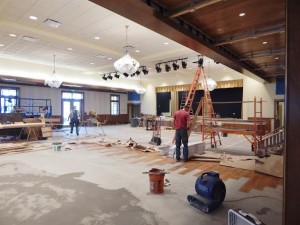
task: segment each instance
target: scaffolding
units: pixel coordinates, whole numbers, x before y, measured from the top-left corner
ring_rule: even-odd
[[[203,61],[199,63],[198,68],[196,72],[192,83],[190,89],[189,93],[184,104],[189,106],[191,113],[192,104],[194,99],[196,88],[200,78],[202,79],[202,85],[204,92],[204,97],[202,97],[199,103],[191,121],[189,130],[188,135],[190,135],[192,130],[194,130],[199,114],[201,117],[201,125],[202,141],[209,139],[212,148],[217,148],[217,144],[222,145],[220,137],[220,132],[225,133],[240,134],[244,136],[251,144],[252,150],[255,152],[257,148],[259,148],[262,141],[263,134],[262,127],[266,122],[262,119],[262,98],[258,101],[254,97],[254,101],[243,101],[239,103],[247,103],[254,102],[254,116],[253,120],[229,119],[221,118],[217,118],[214,111],[213,104],[211,97],[210,92],[208,88],[206,76],[203,69],[202,65]],[[238,128],[239,126],[232,128],[227,128],[223,125],[227,123],[244,124],[251,125],[247,128]],[[226,102],[222,102],[223,105]]]

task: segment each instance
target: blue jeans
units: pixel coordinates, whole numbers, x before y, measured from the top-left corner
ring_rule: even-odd
[[[71,129],[70,133],[73,133],[73,128],[75,125],[76,129],[76,134],[79,135],[79,130],[78,125],[79,127],[79,121],[72,121],[71,119],[70,126],[71,124]]]
[[[176,129],[175,137],[176,143],[176,159],[180,160],[180,149],[182,143],[183,145],[183,158],[186,160],[188,160],[188,134],[187,129]]]

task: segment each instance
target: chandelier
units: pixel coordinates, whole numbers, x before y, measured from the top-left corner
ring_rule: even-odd
[[[206,76],[205,74],[202,80],[202,87],[205,87],[206,86],[208,91],[212,91],[217,87],[217,83],[211,78],[208,76],[207,78]],[[210,75],[210,62],[208,62],[208,67],[209,73]]]
[[[53,55],[54,63],[54,68],[53,73],[49,75],[47,79],[44,81],[44,85],[49,86],[52,88],[59,88],[62,83],[62,81],[61,80],[57,78],[55,71],[55,55]]]
[[[114,66],[117,71],[121,73],[131,74],[135,73],[138,69],[140,65],[139,62],[132,58],[128,52],[129,48],[133,48],[133,47],[128,45],[127,42],[127,37],[128,25],[125,25],[126,29],[126,46],[124,47],[125,49],[125,55],[121,58],[114,62]]]
[[[207,79],[206,78],[207,88],[209,91],[213,91],[217,86],[217,83],[212,79],[209,77]]]
[[[147,91],[146,90],[142,85],[141,87],[141,78],[140,76],[140,81],[139,85],[135,90],[137,94],[143,94]]]
[[[137,94],[144,94],[146,91],[145,87],[144,89],[140,84],[135,90]]]

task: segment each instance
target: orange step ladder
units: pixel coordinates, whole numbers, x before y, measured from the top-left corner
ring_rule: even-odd
[[[194,76],[193,82],[191,84],[189,92],[186,98],[185,103],[184,105],[188,105],[189,106],[189,110],[190,114],[193,114],[192,105],[196,92],[196,91],[198,84],[200,76],[204,74],[202,66],[199,66],[196,71],[195,75]]]

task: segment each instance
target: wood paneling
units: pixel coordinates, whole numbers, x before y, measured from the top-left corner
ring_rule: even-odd
[[[300,55],[300,31],[299,27],[300,7],[299,0],[287,0],[287,49],[287,57],[286,95],[285,97],[286,101],[286,120],[285,124],[286,128],[286,134],[285,138],[286,142],[285,163],[285,168],[284,209],[284,225],[296,225],[300,224],[300,215],[299,211],[300,207],[300,175],[299,171],[300,149],[299,127],[300,123],[300,118],[299,114],[300,110],[299,92],[300,82],[300,65],[299,61]]]
[[[124,124],[129,123],[129,118],[128,114],[112,115],[105,115],[107,114],[102,115],[98,114],[97,116],[97,120],[100,122],[102,122],[106,121],[106,124]]]

